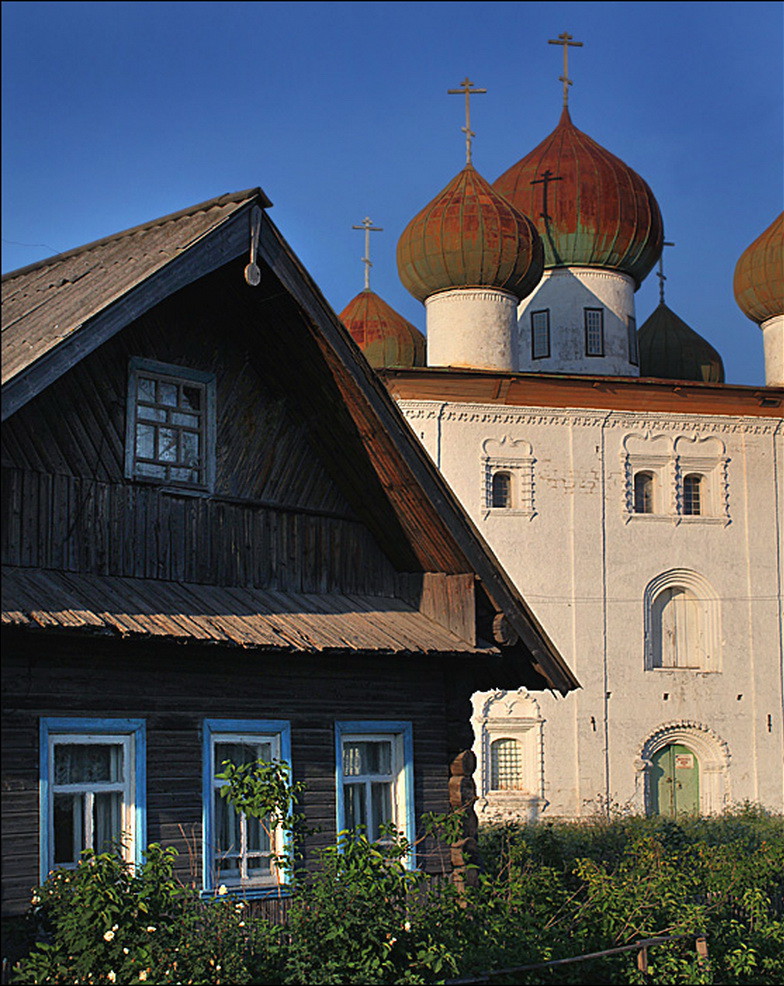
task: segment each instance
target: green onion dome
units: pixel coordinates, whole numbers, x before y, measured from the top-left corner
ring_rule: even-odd
[[[407,368],[426,365],[426,339],[420,331],[371,290],[365,289],[349,302],[339,316],[372,367],[377,368],[388,367]]]
[[[469,164],[422,210],[410,221],[400,237],[397,248],[398,271],[403,285],[421,302],[438,292],[463,287],[490,287],[505,290],[521,298],[531,293],[541,279],[544,259],[542,244],[534,223],[506,200]]]
[[[663,225],[660,211],[652,190],[639,175],[622,161],[574,126],[565,106],[554,131],[531,152],[510,168],[493,183],[493,187],[521,211],[535,218],[545,249],[545,267],[584,266],[618,270],[631,276],[638,287],[661,255],[663,239]]]
[[[721,356],[707,341],[690,327],[662,301],[640,328],[638,333],[640,368],[640,377],[648,377],[718,383],[724,382],[724,369]]]
[[[773,222],[742,254],[735,268],[733,288],[737,303],[747,317],[760,324],[775,316],[784,314],[784,211]]]

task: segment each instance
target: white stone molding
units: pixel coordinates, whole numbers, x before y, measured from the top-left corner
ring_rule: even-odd
[[[706,578],[694,571],[684,568],[673,568],[656,576],[645,588],[643,601],[644,621],[644,669],[659,674],[678,675],[721,671],[720,598]],[[657,665],[658,632],[655,622],[654,604],[658,596],[668,588],[682,588],[692,593],[701,606],[701,624],[705,657],[702,664],[693,668],[661,667]]]
[[[480,819],[488,821],[520,820],[524,821],[537,819],[546,805],[544,790],[543,720],[538,703],[522,686],[515,691],[501,690],[475,694],[472,699],[474,710],[472,721],[475,736],[474,751],[477,757],[477,773],[476,777],[478,798],[476,809]],[[491,791],[491,747],[493,742],[500,739],[514,739],[520,743],[522,750],[522,772],[520,789]]]
[[[662,724],[640,744],[638,756],[634,763],[636,775],[635,794],[636,807],[643,812],[649,810],[651,802],[650,779],[653,755],[666,746],[678,743],[687,747],[696,755],[699,767],[700,813],[705,814],[721,813],[730,803],[730,785],[729,770],[731,758],[728,744],[713,730],[703,723],[689,720],[678,720]]]
[[[482,443],[481,478],[481,501],[486,511],[485,516],[526,516],[532,519],[536,514],[534,503],[534,458],[531,444],[523,439],[514,440],[511,436],[505,435],[501,439],[489,438]],[[492,498],[492,487],[493,475],[498,472],[508,472],[512,481],[511,502],[510,507],[493,507]]]

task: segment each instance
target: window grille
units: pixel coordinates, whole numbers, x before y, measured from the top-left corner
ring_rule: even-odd
[[[550,314],[549,310],[531,312],[532,359],[538,359],[550,357]]]
[[[586,356],[604,356],[603,322],[603,309],[594,309],[586,308],[584,311],[585,322]]]
[[[683,486],[683,514],[689,516],[701,516],[702,510],[701,495],[702,477],[697,474],[690,474],[684,477]]]
[[[654,476],[648,472],[640,472],[635,474],[634,479],[634,513],[648,514],[653,512]]]
[[[518,740],[511,738],[502,738],[492,742],[490,752],[491,790],[513,790],[520,789],[522,785],[522,764],[521,747]]]

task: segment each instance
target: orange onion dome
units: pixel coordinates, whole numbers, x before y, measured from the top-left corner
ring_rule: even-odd
[[[735,268],[733,288],[737,303],[746,316],[759,324],[784,313],[784,211],[773,222],[742,254]]]
[[[657,202],[649,186],[639,175],[618,158],[574,126],[565,106],[557,127],[541,144],[509,169],[493,183],[493,187],[521,211],[535,218],[545,249],[545,267],[584,266],[614,269],[630,275],[638,287],[660,256],[663,240],[663,222]]]
[[[365,289],[349,302],[339,317],[373,368],[391,367],[406,368],[426,365],[426,341],[424,335],[373,291]]]
[[[422,210],[410,221],[400,237],[397,248],[398,271],[403,284],[412,295],[421,301],[440,291],[463,287],[491,287],[505,290],[521,298],[531,293],[542,277],[544,256],[541,241],[533,222],[507,201],[469,164]]]

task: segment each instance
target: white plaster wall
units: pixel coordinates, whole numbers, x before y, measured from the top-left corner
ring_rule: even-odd
[[[767,386],[784,386],[784,315],[777,315],[762,324],[766,382]]]
[[[462,288],[434,294],[426,300],[427,365],[434,366],[469,367],[483,369],[516,370],[518,358],[516,315],[518,300],[514,295],[501,290],[489,288]]]
[[[634,280],[621,272],[582,267],[548,269],[534,292],[521,302],[518,311],[519,353],[519,371],[579,373],[601,375],[639,376],[639,366],[630,361],[628,334],[628,318],[635,318]],[[604,356],[586,356],[585,308],[602,308],[604,312]],[[532,359],[531,312],[550,310],[550,357]]]
[[[641,810],[644,806],[640,757],[645,743],[664,727],[690,732],[724,764],[716,774],[702,778],[704,791],[713,784],[712,807],[748,799],[780,811],[784,806],[782,711],[782,628],[784,452],[781,423],[773,419],[495,406],[403,401],[400,408],[581,682],[582,689],[560,700],[545,692],[535,695],[543,718],[544,815],[578,817],[608,802]],[[643,600],[646,586],[655,577],[678,567],[695,572],[711,585],[720,600],[720,671],[645,670]],[[644,516],[629,514],[627,452],[648,441],[661,457],[715,463],[709,500],[712,517],[686,518],[674,515],[675,496],[662,501],[662,514]],[[489,438],[508,447],[523,442],[533,456],[533,512],[525,515],[487,508],[482,457]]]

